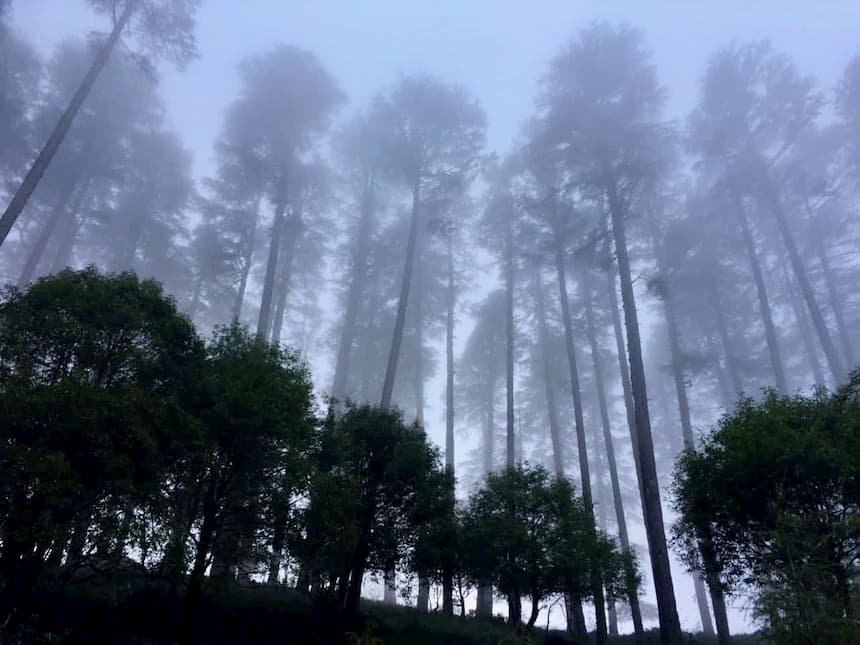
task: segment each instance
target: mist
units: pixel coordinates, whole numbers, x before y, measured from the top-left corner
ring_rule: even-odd
[[[404,423],[418,422],[455,480],[456,499],[464,505],[489,474],[527,463],[572,482],[592,525],[638,559],[644,582],[638,603],[606,598],[610,632],[631,633],[639,613],[646,629],[678,622],[685,631],[716,634],[720,602],[672,529],[685,515],[676,497],[678,455],[698,448],[739,402],[764,405],[770,395],[812,397],[846,386],[860,358],[858,211],[860,204],[860,6],[851,2],[430,2],[300,2],[205,0],[0,0],[0,281],[22,291],[46,276],[85,267],[155,279],[204,339],[237,321],[254,337],[287,349],[307,369],[319,418],[365,404],[402,411]],[[412,574],[399,564],[358,586],[366,599],[421,606],[421,588],[397,598]],[[725,595],[727,625],[735,634],[758,628],[749,590],[741,584]],[[562,629],[574,619],[545,600],[536,623]],[[600,629],[603,596],[586,597],[588,629]],[[463,595],[479,614],[482,587]],[[489,610],[506,616],[509,608],[499,596]]]

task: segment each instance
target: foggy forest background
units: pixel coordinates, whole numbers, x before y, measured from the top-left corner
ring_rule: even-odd
[[[628,273],[638,315],[656,469],[667,527],[673,522],[666,492],[677,457],[745,393],[756,398],[768,386],[782,394],[843,385],[860,352],[860,307],[857,210],[860,203],[860,57],[845,57],[841,72],[824,83],[766,39],[731,40],[701,61],[694,107],[683,114],[671,113],[673,86],[655,63],[650,34],[624,22],[571,22],[570,31],[541,66],[511,145],[493,133],[493,108],[467,86],[423,69],[406,69],[352,101],[336,71],[311,49],[291,42],[259,42],[252,53],[219,72],[233,89],[227,106],[199,106],[219,123],[206,148],[190,144],[167,107],[159,77],[177,67],[190,78],[207,52],[173,24],[177,36],[152,50],[143,31],[115,48],[46,173],[0,248],[0,278],[21,288],[49,273],[86,266],[156,278],[203,334],[236,319],[264,338],[294,348],[310,364],[318,397],[395,405],[426,428],[456,473],[459,496],[465,496],[486,473],[523,460],[570,477],[583,490],[581,450],[585,447],[597,525],[648,557],[630,428],[635,425],[619,267]],[[92,62],[96,44],[90,33],[70,31],[47,50],[27,21],[33,14],[13,3],[0,30],[0,204],[6,205]],[[673,564],[684,624],[699,623],[691,576]],[[732,609],[732,623],[741,627],[748,617]],[[109,32],[110,16],[101,16],[96,28]]]

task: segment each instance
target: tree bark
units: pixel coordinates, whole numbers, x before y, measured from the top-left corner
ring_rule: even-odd
[[[661,248],[654,249],[657,257],[658,270],[663,287],[662,299],[670,351],[670,359],[682,430],[683,445],[687,449],[693,449],[695,444],[692,427],[680,346],[680,334],[678,326],[676,313]],[[714,632],[705,588],[700,576],[694,573],[693,578],[695,595],[703,633],[708,636],[712,636]]]
[[[282,168],[278,182],[274,215],[267,264],[259,313],[257,331],[257,335],[260,339],[265,340],[270,324],[272,305],[282,232],[287,199],[287,173],[286,168]]]
[[[572,324],[569,307],[561,233],[556,229],[554,233],[554,251],[562,317],[565,334],[565,344],[568,363],[573,404],[580,470],[580,483],[583,502],[591,527],[594,527],[593,499],[591,488],[586,435],[584,422],[580,387],[575,352]],[[604,597],[600,570],[593,570],[591,574],[591,584],[595,609],[597,644],[604,643],[608,640]]]
[[[610,477],[610,481],[619,536],[620,545],[625,553],[631,553],[631,550],[621,491],[604,383],[597,332],[594,317],[590,268],[586,267],[583,271],[583,278],[581,283],[583,300],[585,305],[586,323],[592,359],[592,366],[603,433],[604,444]],[[632,569],[627,572],[628,592],[632,619],[637,643],[644,643],[644,631],[634,573]],[[617,619],[615,630],[617,634]]]
[[[563,451],[555,388],[549,358],[549,337],[546,316],[543,286],[539,271],[536,267],[533,276],[533,291],[534,295],[541,357],[541,362],[552,445],[555,471],[556,476],[564,478],[564,466]]]
[[[67,211],[66,207],[74,195],[73,205],[70,209],[73,213],[78,209],[85,195],[87,185],[79,182],[79,172],[77,172],[62,189],[47,221],[43,226],[28,256],[17,284],[19,289],[23,288],[34,278],[36,271],[51,238]]]
[[[347,396],[347,384],[350,367],[353,345],[355,341],[358,314],[361,301],[366,287],[374,209],[374,180],[371,175],[365,182],[365,189],[361,204],[358,228],[358,238],[352,265],[351,278],[339,343],[332,389],[332,396],[339,401]]]
[[[818,243],[818,250],[819,258],[828,294],[829,299],[836,323],[843,351],[849,366],[854,366],[854,354],[849,332],[845,320],[842,300],[839,296],[827,251],[827,250],[819,238]]]
[[[639,459],[643,488],[644,517],[659,615],[661,644],[666,645],[678,645],[681,641],[681,633],[669,562],[650,423],[644,367],[630,263],[628,255],[624,220],[625,210],[617,193],[617,186],[613,177],[609,177],[606,183],[617,256],[627,336],[631,381]]]
[[[788,294],[788,298],[792,308],[802,340],[807,358],[809,362],[815,385],[825,385],[825,380],[814,339],[807,318],[807,314],[798,298],[797,293],[793,285],[790,277],[786,276],[785,283]]]
[[[827,360],[830,370],[837,385],[841,385],[847,375],[843,364],[837,352],[818,304],[803,261],[797,248],[795,240],[786,220],[781,201],[773,182],[769,175],[764,176],[764,196],[775,218],[789,256],[791,266],[800,287],[801,293],[809,311],[812,322]]]
[[[22,183],[15,193],[0,220],[0,246],[2,246],[15,222],[24,209],[69,131],[76,116],[104,67],[108,61],[116,44],[134,12],[140,4],[140,0],[129,0],[115,24],[109,37],[99,50],[81,84],[60,118],[51,135],[28,171]]]
[[[766,340],[775,380],[775,386],[778,393],[782,395],[786,394],[788,390],[781,357],[767,293],[752,234],[741,197],[736,195],[736,209],[740,223],[750,265],[756,287],[760,310],[765,329]]]
[[[513,243],[513,228],[512,215],[510,212],[505,222],[504,243],[505,304],[506,346],[506,464],[508,468],[513,468],[515,464],[515,451],[514,370],[514,355],[515,351],[514,328],[514,291],[515,269]]]
[[[455,284],[453,250],[453,232],[449,231],[447,237],[447,267],[448,273],[447,296],[446,343],[446,427],[445,462],[453,475],[454,469],[454,422],[455,418],[454,403],[454,350],[453,346],[454,336],[454,311],[456,294],[455,289]]]
[[[278,286],[278,294],[270,339],[272,343],[280,342],[286,307],[292,276],[293,266],[297,247],[303,228],[301,213],[297,204],[295,211],[289,221],[285,223],[287,238],[283,243],[284,247],[282,251],[283,256],[280,262],[280,280]]]
[[[242,264],[239,287],[238,287],[233,309],[233,321],[240,321],[247,284],[251,268],[256,234],[259,218],[259,208],[262,194],[258,193],[255,199],[253,211],[253,217],[250,228],[243,233],[243,247]]]
[[[386,408],[390,407],[394,384],[402,341],[413,270],[415,262],[415,253],[418,234],[421,177],[419,172],[415,178],[412,191],[412,204],[409,233],[407,243],[405,263],[403,272],[397,312],[383,385],[381,401],[381,407]]]
[[[419,583],[416,607],[419,611],[426,613],[429,609],[429,599],[431,587],[429,579],[423,576],[419,578]]]

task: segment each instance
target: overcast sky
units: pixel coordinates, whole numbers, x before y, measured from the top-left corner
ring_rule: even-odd
[[[792,56],[803,71],[814,75],[828,93],[851,55],[860,51],[860,0],[601,0],[204,0],[199,15],[197,34],[200,56],[183,74],[168,68],[162,70],[162,89],[172,123],[195,156],[195,171],[199,177],[212,170],[211,146],[220,129],[224,107],[234,98],[237,88],[236,64],[244,57],[283,42],[312,50],[335,76],[352,101],[343,114],[366,104],[367,100],[403,72],[424,71],[465,86],[479,99],[488,116],[490,149],[504,153],[531,110],[538,82],[551,58],[576,31],[596,19],[627,22],[643,30],[661,81],[668,91],[668,115],[682,120],[693,106],[705,61],[716,49],[733,41],[769,38],[776,49]],[[47,56],[60,39],[107,27],[96,19],[83,0],[16,0],[12,23]],[[690,581],[676,566],[676,586],[683,622],[688,629],[698,624]],[[441,440],[439,387],[427,394],[431,436]],[[734,628],[750,623],[737,608],[731,613]]]

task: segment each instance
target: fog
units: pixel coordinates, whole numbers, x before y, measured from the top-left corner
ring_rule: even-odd
[[[510,0],[246,1],[176,1],[177,12],[190,20],[159,24],[130,21],[46,170],[14,218],[13,197],[85,74],[125,3],[108,0],[13,0],[0,35],[0,201],[8,227],[0,244],[0,279],[20,287],[69,266],[134,271],[159,281],[204,334],[237,318],[264,338],[297,349],[310,366],[322,408],[349,400],[397,406],[422,424],[453,467],[463,499],[486,472],[520,461],[543,464],[591,496],[598,527],[617,537],[620,506],[644,574],[643,617],[656,626],[655,564],[649,557],[637,469],[643,453],[642,431],[653,437],[652,466],[643,461],[639,478],[657,481],[667,537],[674,520],[670,487],[675,459],[744,394],[758,398],[765,387],[788,393],[841,385],[857,363],[860,341],[858,210],[860,203],[860,4],[851,1],[531,2]],[[670,546],[671,574],[682,627],[698,632],[705,597]],[[729,624],[736,633],[754,628],[745,594],[729,596]],[[367,583],[364,594],[381,599],[382,585]],[[650,430],[641,426],[646,385]],[[632,631],[629,616],[619,611],[620,630]],[[556,606],[550,622],[563,626],[563,610]]]

